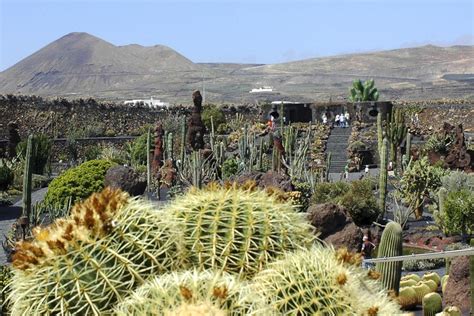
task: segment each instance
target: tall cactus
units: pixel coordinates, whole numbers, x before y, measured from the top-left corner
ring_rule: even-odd
[[[23,231],[23,238],[24,238],[26,228],[29,224],[29,220],[32,206],[31,204],[32,182],[32,174],[33,152],[33,135],[28,135],[27,146],[25,158],[25,164],[23,178],[23,191],[22,204],[23,208],[22,211],[22,215],[20,221]]]
[[[329,182],[329,172],[331,164],[332,154],[330,151],[327,156],[326,162],[325,179],[326,182]]]
[[[405,123],[405,117],[404,112],[400,109],[394,109],[390,115],[390,119],[387,123],[386,128],[386,134],[390,142],[390,160],[399,167],[399,162],[398,164],[397,157],[401,159],[400,146],[406,136],[408,128]]]
[[[180,156],[180,160],[181,164],[184,164],[185,155],[186,151],[186,118],[184,115],[182,120],[181,127],[181,133]]]
[[[174,154],[173,149],[174,145],[173,138],[173,133],[169,132],[167,135],[166,140],[166,153],[167,159],[174,161]]]
[[[151,162],[151,132],[150,127],[147,132],[147,142],[146,147],[147,167],[147,191],[149,192],[151,188],[152,177]]]
[[[393,222],[389,222],[386,226],[382,234],[378,252],[378,257],[385,257],[402,256],[402,229],[399,223]],[[402,261],[394,261],[390,262],[377,263],[376,269],[381,275],[381,281],[384,287],[388,290],[393,290],[397,296],[398,295],[401,275]]]
[[[407,132],[406,139],[406,152],[407,160],[410,160],[411,154],[411,144],[412,136],[410,132]]]
[[[378,146],[378,150],[379,158],[381,157],[381,153],[383,142],[383,133],[382,120],[382,116],[381,112],[378,112],[377,117],[377,132]]]
[[[388,171],[387,168],[388,161],[387,156],[387,150],[388,142],[386,138],[384,138],[383,143],[381,150],[380,164],[379,177],[379,201],[380,219],[384,219],[383,218],[385,214],[386,204],[387,182]]]

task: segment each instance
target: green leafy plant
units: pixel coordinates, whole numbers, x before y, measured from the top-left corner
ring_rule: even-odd
[[[105,160],[91,160],[68,170],[56,178],[50,183],[44,202],[50,205],[60,204],[64,204],[67,199],[71,197],[73,202],[83,199],[87,197],[94,192],[100,191],[104,186],[104,178],[107,171],[115,163]]]
[[[379,99],[379,92],[375,87],[375,83],[373,79],[368,80],[363,83],[360,79],[353,81],[353,85],[350,89],[349,101],[353,102],[376,101]]]
[[[224,113],[220,107],[216,105],[206,105],[203,109],[201,116],[203,122],[207,130],[210,131],[211,129],[211,116],[213,122],[214,128],[218,130],[220,125],[226,123],[226,119]]]
[[[372,222],[376,220],[380,213],[375,196],[374,195],[372,185],[373,187],[372,181],[368,179],[364,179],[366,180],[352,181],[349,190],[342,196],[339,203],[347,208],[356,225],[365,225],[372,224]]]
[[[147,134],[145,133],[136,138],[131,144],[130,149],[130,153],[129,153],[131,157],[132,165],[146,165],[147,163],[147,152],[146,148],[147,144]]]
[[[400,181],[400,186],[397,191],[407,204],[414,206],[415,211],[415,215],[417,219],[421,218],[423,209],[423,205],[430,192],[438,189],[441,185],[441,177],[446,173],[443,169],[431,166],[428,161],[427,157],[423,157],[422,159],[415,161],[411,161],[407,167]]]
[[[350,188],[350,184],[346,182],[339,181],[334,183],[326,182],[322,182],[317,184],[312,197],[312,203],[319,204],[329,202],[338,203],[341,196],[345,194]]]
[[[474,231],[474,192],[463,188],[462,190],[449,192],[444,203],[445,215],[444,220],[444,224],[448,231],[453,234],[459,233],[465,236],[466,234]]]

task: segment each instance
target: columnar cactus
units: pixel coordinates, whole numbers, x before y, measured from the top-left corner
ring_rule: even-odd
[[[387,297],[386,293],[382,291],[378,282],[369,278],[367,272],[359,267],[345,263],[343,258],[338,256],[334,250],[320,245],[315,245],[312,249],[289,253],[279,260],[269,264],[268,268],[257,274],[253,281],[254,291],[265,297],[268,303],[273,309],[272,315],[392,315],[400,313],[398,305]]]
[[[186,150],[186,118],[184,115],[182,120],[181,127],[181,134],[180,153],[180,161],[182,165],[184,162]]]
[[[27,226],[29,219],[32,205],[31,204],[32,180],[32,165],[34,157],[33,156],[33,135],[28,135],[27,146],[25,158],[25,164],[23,178],[23,194],[22,203],[23,207],[21,221],[21,225]]]
[[[399,223],[393,222],[389,222],[386,226],[382,234],[378,252],[378,257],[385,257],[402,256],[402,229]],[[402,261],[394,261],[390,262],[376,263],[376,271],[381,273],[381,282],[387,290],[393,290],[398,296],[401,275]]]
[[[429,293],[424,296],[422,300],[423,311],[423,315],[426,316],[435,316],[435,314],[442,311],[442,300],[441,296],[437,293]]]
[[[260,270],[269,262],[275,259],[287,251],[291,251],[310,246],[314,239],[312,227],[290,202],[280,202],[276,196],[254,188],[240,189],[234,184],[227,188],[214,185],[201,189],[193,188],[180,198],[172,202],[165,207],[165,211],[174,215],[184,221],[184,241],[189,252],[188,256],[193,266],[199,269],[217,269],[240,274],[243,277],[250,277]]]
[[[326,164],[325,177],[325,181],[328,182],[329,182],[329,172],[331,164],[331,160],[332,156],[331,152],[329,152],[326,159]]]
[[[77,204],[72,208],[70,216],[56,220],[51,226],[34,229],[34,239],[30,242],[21,242],[17,245],[13,260],[14,273],[10,298],[12,302],[12,315],[48,315],[52,314],[71,315],[96,315],[109,313],[117,301],[121,300],[132,290],[150,276],[177,269],[185,264],[178,259],[183,258],[179,221],[167,212],[155,209],[153,205],[141,200],[129,198],[127,194],[120,191],[106,188],[100,193],[96,193],[83,202]]]
[[[147,160],[147,191],[150,191],[151,189],[152,177],[151,158],[151,131],[152,130],[148,129],[147,134],[146,154]]]
[[[379,111],[377,115],[377,134],[378,148],[379,158],[381,157],[381,153],[382,149],[384,136],[383,136],[382,117],[382,113]]]
[[[410,132],[407,132],[406,139],[406,144],[405,153],[408,161],[410,160],[411,156],[411,144],[412,136]]]
[[[388,161],[387,152],[388,140],[385,138],[382,145],[380,162],[379,179],[379,202],[380,218],[383,219],[385,213],[386,205],[387,183],[388,170],[387,167]]]
[[[227,315],[267,315],[270,308],[264,301],[260,294],[252,292],[245,282],[239,281],[236,276],[225,273],[221,274],[207,270],[202,272],[190,271],[166,274],[148,281],[134,292],[125,300],[117,306],[116,311],[117,316],[134,315]]]
[[[441,287],[443,294],[445,291],[445,290],[449,277],[449,275],[448,274],[444,275],[441,279]]]

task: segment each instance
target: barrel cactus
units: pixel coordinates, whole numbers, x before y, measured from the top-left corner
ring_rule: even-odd
[[[347,314],[368,315],[383,314],[392,315],[400,312],[398,305],[390,299],[377,282],[369,277],[366,271],[354,265],[350,265],[339,258],[333,249],[319,245],[316,245],[310,249],[287,254],[281,259],[269,264],[267,269],[263,270],[255,276],[253,286],[256,293],[261,293],[272,307],[274,315],[336,315]]]
[[[213,272],[208,270],[199,272],[195,270],[178,273],[169,273],[151,280],[141,286],[131,295],[117,306],[116,315],[191,315],[254,315],[258,311],[260,315],[268,314],[269,308],[258,293],[253,293],[244,281],[240,281],[236,276],[225,273]]]
[[[213,185],[203,189],[193,188],[180,198],[173,201],[165,208],[166,212],[173,214],[184,222],[184,240],[191,264],[198,269],[215,269],[238,274],[244,278],[249,278],[262,269],[268,262],[272,261],[286,252],[308,247],[313,243],[314,237],[311,225],[305,221],[303,215],[299,214],[291,203],[278,200],[276,196],[254,188],[240,189],[235,184],[228,187]]]
[[[406,280],[401,280],[400,283],[400,288],[404,287],[408,287],[416,285],[418,282],[413,279],[404,279]]]
[[[411,287],[415,290],[417,299],[417,304],[421,304],[422,302],[423,297],[427,294],[431,293],[432,292],[428,285],[421,283],[421,284]]]
[[[446,306],[443,311],[434,315],[438,316],[461,316],[462,314],[461,310],[458,307],[454,306]]]
[[[442,310],[442,300],[441,296],[437,293],[429,293],[424,296],[422,300],[423,311],[423,315],[426,316],[435,316],[435,314],[441,312]]]
[[[412,287],[405,287],[400,289],[399,294],[396,300],[401,307],[401,308],[405,310],[409,310],[413,308],[417,305],[417,301],[416,292]]]
[[[401,279],[401,281],[412,280],[417,281],[415,282],[419,282],[421,279],[421,277],[416,274],[406,274],[408,275],[404,275]]]
[[[429,286],[431,291],[434,292],[436,292],[438,288],[438,284],[433,280],[429,279],[430,280],[424,280],[420,282],[423,283]]]
[[[389,222],[386,226],[382,234],[378,252],[378,257],[385,257],[402,256],[402,229],[399,223],[393,222]],[[401,261],[394,261],[390,262],[377,263],[376,267],[376,271],[382,274],[381,281],[382,283],[387,290],[391,290],[398,294],[400,284],[402,263]]]
[[[169,271],[180,267],[184,264],[175,258],[182,252],[179,222],[166,212],[154,209],[153,205],[142,200],[132,199],[124,192],[106,188],[100,193],[94,194],[85,201],[74,206],[69,217],[59,219],[47,227],[34,229],[34,240],[17,244],[17,251],[13,258],[14,274],[12,284],[12,313],[16,315],[52,314],[79,315],[105,314],[133,288],[144,281],[150,275]]]
[[[439,275],[435,272],[431,272],[423,275],[422,280],[432,280],[438,285],[440,285],[441,281],[441,279]]]

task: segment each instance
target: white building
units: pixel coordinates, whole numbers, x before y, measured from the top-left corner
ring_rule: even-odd
[[[270,93],[275,92],[271,86],[263,86],[261,87],[252,89],[249,93]]]
[[[137,99],[124,101],[124,105],[132,106],[136,106],[140,104],[142,104],[151,108],[168,108],[170,105],[170,103],[161,101],[160,100],[156,100],[152,97],[149,99]]]

